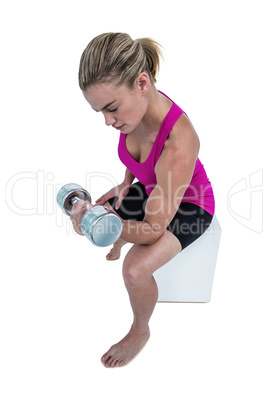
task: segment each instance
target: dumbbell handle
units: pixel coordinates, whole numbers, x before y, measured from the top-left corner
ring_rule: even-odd
[[[91,197],[87,191],[77,184],[71,183],[62,187],[57,194],[57,203],[64,213],[70,216],[73,205],[78,201],[82,200],[90,202],[91,207],[83,216],[81,222],[81,229],[84,235],[94,244],[101,247],[107,246],[117,241],[121,234],[122,230],[122,223],[119,217],[106,207],[102,206],[92,206],[91,201]]]
[[[90,202],[91,204],[91,197],[87,191],[77,184],[73,183],[69,183],[61,188],[58,193],[57,196],[57,202],[59,206],[63,211],[63,212],[69,216],[71,215],[71,210],[74,203],[80,200],[86,200]]]
[[[73,204],[81,200],[79,197],[73,196],[75,197],[71,197],[69,201],[71,205],[75,205]]]

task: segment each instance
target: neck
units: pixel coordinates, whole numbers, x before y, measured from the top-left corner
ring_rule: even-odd
[[[148,104],[146,112],[140,124],[141,129],[145,132],[149,133],[156,130],[158,131],[165,117],[172,106],[172,102],[162,94],[158,92],[154,85],[151,85],[150,89],[148,92]]]

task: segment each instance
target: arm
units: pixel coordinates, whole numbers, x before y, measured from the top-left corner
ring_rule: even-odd
[[[131,185],[133,181],[135,178],[135,176],[128,170],[130,169],[126,169],[124,181],[123,182],[127,185]]]
[[[96,205],[104,205],[109,199],[114,197],[118,197],[118,199],[116,203],[115,209],[118,209],[120,206],[123,198],[128,194],[130,185],[131,185],[135,177],[128,169],[126,169],[125,176],[123,182],[119,185],[113,188],[109,191],[100,197],[95,201]]]
[[[185,192],[191,181],[199,151],[199,139],[194,129],[186,116],[182,115],[173,128],[156,165],[155,169],[157,180],[157,184],[151,193],[147,201],[144,220],[140,222],[122,220],[123,228],[121,238],[126,241],[137,244],[152,244],[162,236],[175,215]]]

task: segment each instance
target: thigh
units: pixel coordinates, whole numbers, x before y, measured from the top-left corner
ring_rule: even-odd
[[[119,209],[115,210],[115,211],[121,218],[125,220],[142,221],[145,215],[145,207],[148,197],[147,193],[146,193],[144,185],[139,182],[131,184],[129,192],[125,198],[123,199]],[[114,197],[110,199],[107,201],[114,210],[118,197]]]
[[[123,270],[126,271],[132,270],[131,271],[135,272],[135,277],[139,279],[139,280],[143,280],[151,276],[158,269],[168,262],[173,258],[180,252],[182,248],[180,243],[176,237],[170,232],[166,230],[164,234],[152,245],[146,245],[134,244],[129,251],[124,259]]]
[[[167,229],[177,237],[181,244],[183,249],[189,245],[202,235],[206,231],[210,224],[212,220],[213,216],[200,207],[194,204],[190,203],[181,203],[180,207],[175,216],[167,228]]]

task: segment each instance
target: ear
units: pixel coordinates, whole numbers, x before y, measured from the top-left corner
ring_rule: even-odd
[[[148,91],[150,84],[150,79],[147,73],[143,72],[139,74],[137,78],[137,85],[139,88],[141,92],[141,93],[146,94]]]

